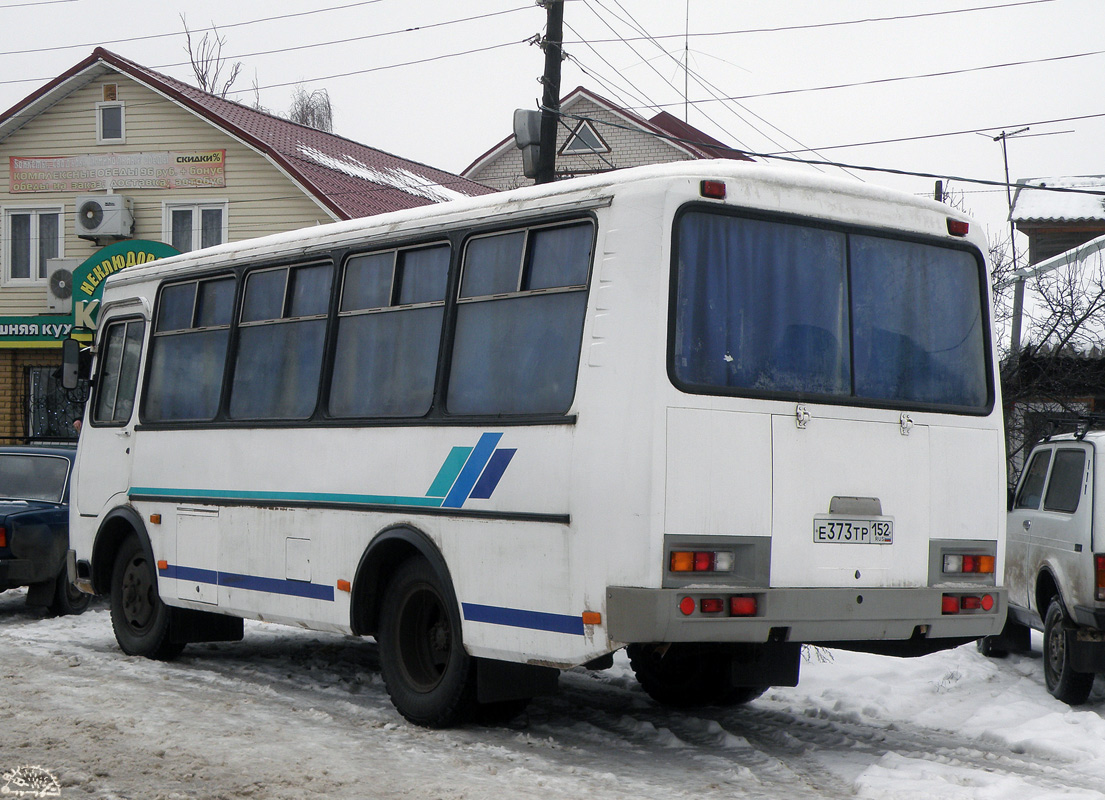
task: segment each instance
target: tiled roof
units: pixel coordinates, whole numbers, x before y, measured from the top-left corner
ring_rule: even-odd
[[[162,94],[265,155],[340,219],[349,219],[420,206],[451,199],[490,193],[494,190],[477,182],[331,134],[298,124],[203,91],[195,87],[142,66],[100,47],[90,56],[0,116],[0,138],[23,124],[36,113],[59,99],[54,93],[67,94],[110,68],[124,74]]]

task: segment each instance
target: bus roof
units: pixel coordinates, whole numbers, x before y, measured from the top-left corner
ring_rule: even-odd
[[[585,209],[606,205],[618,192],[641,190],[646,183],[716,179],[738,180],[765,188],[806,194],[808,208],[794,208],[794,212],[833,218],[832,210],[811,195],[832,195],[838,202],[831,205],[842,210],[851,202],[881,203],[930,217],[938,216],[973,221],[970,217],[942,203],[889,188],[783,167],[723,159],[686,161],[624,169],[421,207],[309,227],[203,249],[119,271],[107,280],[110,287],[189,271],[215,262],[235,264],[298,251],[307,256],[316,249],[337,247],[363,239],[366,235],[416,231],[424,227],[439,228],[459,219],[485,218],[571,208]],[[763,209],[777,211],[777,206],[763,200]],[[741,205],[754,208],[757,203],[749,202]]]

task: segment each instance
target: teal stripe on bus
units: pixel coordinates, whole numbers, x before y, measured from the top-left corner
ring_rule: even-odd
[[[387,495],[371,495],[332,493],[224,490],[202,489],[179,489],[159,487],[133,487],[128,491],[131,499],[160,498],[169,498],[195,501],[218,500],[315,503],[334,503],[368,505],[441,507],[442,497],[418,497]]]
[[[455,446],[451,450],[426,494],[427,497],[444,498],[449,492],[473,448],[469,447]]]

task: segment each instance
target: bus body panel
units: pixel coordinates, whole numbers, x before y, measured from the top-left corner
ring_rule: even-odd
[[[912,411],[908,431],[900,409],[686,393],[671,384],[667,362],[674,220],[687,203],[703,204],[698,184],[706,178],[725,180],[729,198],[714,205],[857,226],[953,244],[944,225],[952,210],[883,190],[756,166],[705,162],[615,174],[219,247],[117,274],[106,283],[105,301],[141,296],[153,308],[161,283],[199,274],[387,245],[465,230],[574,217],[594,219],[596,232],[574,399],[562,421],[449,424],[450,420],[179,425],[137,425],[129,441],[132,473],[105,471],[102,508],[82,505],[70,533],[79,560],[88,560],[104,517],[119,503],[131,502],[151,524],[147,524],[166,604],[349,633],[352,599],[340,582],[352,581],[365,550],[381,532],[402,525],[425,536],[442,554],[461,609],[464,645],[472,655],[557,666],[579,665],[632,641],[766,641],[784,628],[792,641],[909,638],[921,625],[931,637],[968,637],[994,633],[1004,618],[1004,593],[989,581],[954,585],[991,593],[998,605],[988,614],[943,617],[932,569],[934,539],[988,543],[1001,566],[1001,419],[998,398],[984,415]],[[677,611],[684,590],[673,585],[666,558],[672,542],[736,543],[755,560],[754,582],[711,575],[702,585],[723,595],[756,591],[763,599],[758,619],[707,620]],[[814,523],[839,497],[875,499],[894,524],[893,544],[815,543]],[[80,447],[89,454],[125,439],[114,428],[85,425]],[[95,463],[82,459],[75,482],[77,497]],[[798,404],[810,413],[806,428],[797,428]],[[976,231],[966,240],[981,253],[986,243]]]

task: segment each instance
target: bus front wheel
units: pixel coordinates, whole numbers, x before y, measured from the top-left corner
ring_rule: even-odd
[[[473,661],[463,648],[459,613],[447,587],[427,561],[412,558],[401,565],[387,587],[381,608],[377,636],[381,668],[388,693],[397,710],[412,723],[430,727],[446,727],[467,719],[475,708],[475,670]]]
[[[113,568],[110,597],[112,626],[119,645],[125,653],[163,660],[171,660],[183,650],[184,645],[171,642],[169,634],[171,609],[162,603],[158,591],[156,574],[151,560],[137,537],[131,535],[119,548]]]

